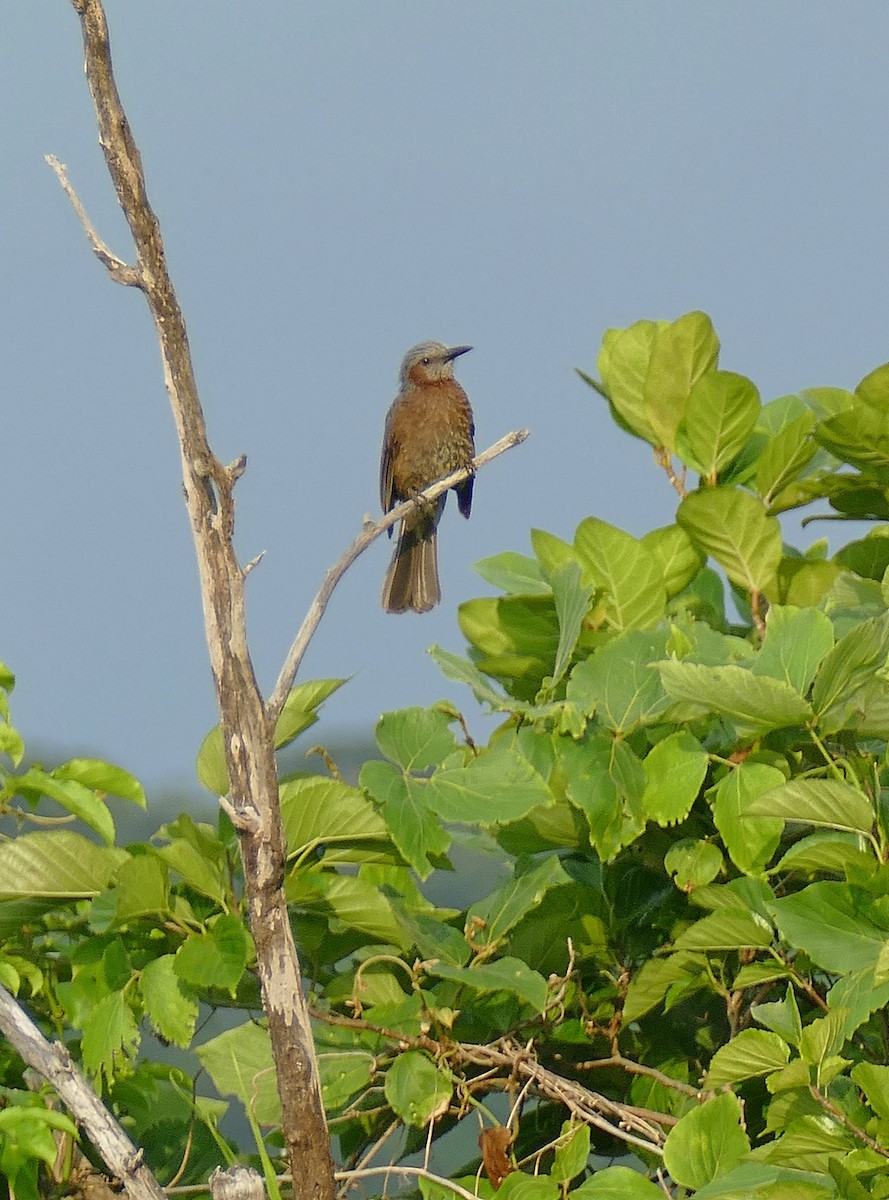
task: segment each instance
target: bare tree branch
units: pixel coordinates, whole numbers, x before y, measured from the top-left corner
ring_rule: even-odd
[[[504,452],[522,443],[529,435],[530,430],[522,429],[505,436],[474,459],[470,468],[462,468],[426,488],[416,497],[403,502],[392,509],[375,523],[368,523],[339,560],[329,569],[292,645],[266,707],[269,724],[274,728],[295,678],[303,657],[324,613],[335,588],[346,571],[369,545],[388,529],[408,514],[417,504],[428,503],[458,484]]]
[[[22,1059],[53,1086],[62,1102],[85,1132],[112,1172],[123,1184],[128,1195],[135,1200],[164,1200],[164,1193],[152,1174],[142,1162],[141,1154],[77,1068],[65,1046],[49,1042],[4,987],[0,984],[0,1030]]]
[[[77,194],[67,177],[67,167],[53,155],[46,155],[45,160],[55,173],[83,226],[92,248],[98,259],[107,269],[114,280],[125,286],[143,287],[142,279],[139,271],[116,256],[99,236],[91,222]]]
[[[87,80],[95,108],[100,143],[116,193],[135,243],[137,267],[124,268],[85,222],[91,246],[113,278],[142,288],[156,327],[168,394],[179,438],[185,497],[196,549],[208,647],[220,716],[233,811],[244,819],[237,822],[243,860],[247,901],[282,1104],[283,1128],[292,1170],[307,1200],[334,1200],[333,1164],[310,1025],[283,889],[285,858],[273,738],[249,654],[244,614],[244,573],[233,548],[234,510],[233,487],[244,468],[243,459],[224,467],[209,447],[192,364],[184,319],[169,275],[159,223],[149,201],[141,159],[114,81],[106,17],[100,0],[70,0],[81,21]]]
[[[350,1018],[337,1013],[312,1009],[312,1015],[327,1024],[371,1031],[385,1038],[400,1049],[413,1048],[425,1050],[438,1060],[458,1067],[470,1064],[485,1070],[502,1069],[504,1077],[495,1076],[485,1081],[486,1091],[507,1087],[510,1081],[517,1078],[528,1083],[536,1094],[563,1105],[577,1119],[620,1141],[661,1156],[665,1139],[661,1125],[671,1126],[676,1122],[671,1116],[618,1103],[574,1080],[561,1075],[538,1062],[531,1043],[524,1047],[508,1037],[489,1044],[439,1041],[427,1035],[414,1036],[380,1026],[361,1018]]]

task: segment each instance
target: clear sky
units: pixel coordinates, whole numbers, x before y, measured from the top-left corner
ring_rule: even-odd
[[[309,738],[368,735],[381,711],[451,696],[478,722],[472,697],[441,678],[424,651],[433,641],[461,651],[457,603],[488,591],[470,564],[504,549],[526,550],[533,526],[567,537],[591,513],[638,533],[672,520],[676,499],[643,446],[618,432],[573,367],[591,370],[604,329],[705,308],[723,340],[722,366],[751,376],[765,400],[812,385],[850,386],[889,355],[886,284],[889,279],[889,5],[806,3],[471,0],[269,0],[261,4],[107,0],[118,81],[139,144],[188,328],[213,448],[226,461],[246,452],[249,468],[238,486],[238,544],[243,560],[268,552],[249,580],[249,616],[255,667],[268,689],[315,591],[368,512],[376,514],[380,433],[404,350],[427,337],[476,347],[456,365],[475,408],[479,447],[524,424],[533,438],[481,474],[469,524],[450,501],[440,532],[444,604],[426,617],[385,616],[378,601],[389,546],[377,543],[343,581],[305,663],[303,677],[352,675]],[[83,72],[78,22],[67,0],[27,0],[5,12],[0,57],[4,109],[0,300],[3,356],[3,586],[0,595],[0,655],[19,676],[12,717],[30,743],[116,759],[154,787],[193,780],[194,751],[215,717],[192,546],[179,483],[179,460],[152,326],[142,296],[108,281],[42,156],[59,156],[103,236],[124,259],[132,253],[99,150]]]

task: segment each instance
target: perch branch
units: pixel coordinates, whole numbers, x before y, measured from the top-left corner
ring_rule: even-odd
[[[267,717],[270,727],[274,728],[295,678],[302,659],[321,620],[335,588],[346,571],[367,547],[388,529],[407,515],[416,505],[432,501],[479,470],[504,452],[520,444],[529,436],[529,430],[522,429],[506,435],[488,449],[473,459],[471,468],[462,468],[426,488],[417,496],[399,504],[374,523],[367,523],[341,558],[329,569],[292,645],[273,691],[266,705]]]

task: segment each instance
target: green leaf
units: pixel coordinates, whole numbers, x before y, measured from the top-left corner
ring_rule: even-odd
[[[655,444],[667,448],[671,453],[676,451],[676,431],[691,401],[691,397],[700,380],[712,374],[718,358],[719,342],[709,317],[700,311],[685,314],[669,325],[658,327],[652,346],[644,388],[643,404],[645,417],[656,438]]]
[[[575,561],[558,569],[552,576],[552,591],[559,624],[559,642],[554,663],[551,687],[556,688],[569,666],[579,637],[583,621],[589,612],[593,591],[591,587],[582,584],[580,567]]]
[[[625,1028],[663,1001],[671,987],[678,983],[687,985],[701,974],[700,962],[691,953],[677,953],[665,958],[649,959],[631,977],[622,1013],[622,1026]]]
[[[427,968],[428,974],[463,984],[483,993],[506,991],[516,995],[520,1000],[529,1004],[540,1013],[544,1012],[547,1001],[547,981],[537,972],[532,970],[522,961],[513,957],[505,957],[492,962],[469,967],[458,967],[439,962]]]
[[[855,388],[855,395],[866,404],[883,411],[889,407],[889,363],[883,363],[865,376]]]
[[[102,760],[87,758],[76,758],[55,768],[51,773],[53,778],[73,781],[98,792],[113,794],[145,808],[147,803],[145,792],[138,780],[123,768]]]
[[[849,543],[834,555],[834,561],[840,566],[865,578],[881,581],[889,567],[889,536],[875,535]]]
[[[857,624],[841,638],[823,660],[815,678],[812,695],[813,707],[818,716],[819,729],[826,733],[833,733],[844,727],[853,716],[861,696],[872,683],[875,672],[884,667],[889,653],[889,613],[877,618],[871,618]]]
[[[596,1172],[570,1193],[573,1200],[663,1200],[664,1194],[659,1187],[644,1178],[639,1172],[623,1166],[610,1166]]]
[[[408,1125],[423,1127],[431,1120],[445,1113],[449,1107],[453,1092],[452,1084],[449,1076],[441,1070],[421,1051],[409,1050],[396,1058],[386,1075],[384,1091],[387,1101],[396,1114]]]
[[[117,898],[116,921],[121,925],[147,917],[156,918],[170,914],[169,882],[166,867],[160,859],[150,854],[128,857],[118,870],[115,880]]]
[[[644,769],[627,745],[610,738],[599,736],[580,742],[562,738],[559,743],[559,758],[567,783],[567,795],[571,802],[585,813],[590,829],[590,836],[597,853],[603,861],[611,861],[622,847],[633,841],[642,831],[645,823],[640,801],[644,788]],[[619,763],[630,755],[629,762]],[[629,769],[618,770],[621,765]]]
[[[175,957],[175,970],[179,978],[195,987],[213,987],[228,990],[233,996],[246,967],[248,952],[248,941],[246,932],[240,919],[233,914],[221,914],[205,932],[191,936],[180,947]]]
[[[569,882],[570,878],[555,855],[551,855],[536,866],[501,885],[488,897],[474,904],[467,910],[466,923],[472,945],[476,948],[498,945],[509,931],[530,911],[538,904],[549,889]]]
[[[691,924],[674,940],[674,949],[693,951],[756,949],[766,949],[772,944],[773,932],[767,921],[756,914],[738,908],[728,907],[719,910]]]
[[[494,556],[483,559],[473,564],[473,568],[483,579],[494,587],[508,594],[525,595],[548,595],[552,588],[535,558],[514,552],[505,552]]]
[[[655,556],[668,599],[674,597],[690,584],[705,563],[705,557],[680,525],[674,524],[648,532],[640,540],[641,546]]]
[[[237,1097],[261,1124],[279,1126],[281,1119],[281,1108],[274,1067],[271,1045],[267,1029],[253,1021],[249,1021],[195,1048],[195,1052],[220,1095],[231,1095]]]
[[[456,682],[470,686],[480,704],[487,704],[494,710],[511,710],[515,703],[492,686],[489,678],[480,671],[478,667],[464,657],[449,652],[434,643],[428,651],[433,660],[446,677]]]
[[[590,1151],[590,1127],[585,1124],[578,1124],[572,1128],[571,1123],[567,1121],[562,1128],[562,1136],[570,1135],[565,1143],[557,1145],[553,1163],[550,1172],[550,1177],[559,1183],[568,1184],[585,1169]]]
[[[849,463],[872,475],[882,484],[889,482],[889,431],[884,410],[868,404],[859,404],[820,422],[814,430],[814,436],[819,443],[843,462]]]
[[[577,555],[588,579],[597,588],[603,590],[607,617],[610,625],[617,630],[653,628],[662,618],[666,600],[666,592],[656,556],[631,535],[597,518],[588,517],[578,526],[574,542]]]
[[[788,557],[784,557],[779,565],[778,578],[778,594],[782,603],[789,605],[798,605],[804,608],[819,604],[834,585],[840,573],[839,568],[833,563]]]
[[[293,741],[298,735],[318,720],[317,710],[324,701],[345,683],[346,679],[332,678],[327,679],[307,681],[296,686],[289,692],[282,709],[275,728],[275,748],[279,749]]]
[[[718,847],[712,843],[690,839],[681,839],[672,845],[664,858],[664,866],[673,878],[676,885],[680,890],[691,891],[698,887],[705,886],[714,880],[723,867],[723,857]]]
[[[685,819],[690,812],[708,770],[709,756],[695,737],[686,731],[677,731],[656,744],[643,761],[646,783],[641,802],[643,809],[649,818],[664,826],[674,824]]]
[[[685,408],[685,424],[688,443],[705,478],[715,483],[716,475],[723,470],[740,454],[756,424],[760,409],[759,394],[754,384],[743,376],[731,372],[711,370],[698,379],[691,390]]]
[[[827,615],[815,609],[773,605],[766,616],[766,637],[763,645],[753,660],[751,668],[754,675],[768,676],[787,682],[800,696],[805,696],[822,661],[834,645],[833,625]]]
[[[510,596],[501,598],[482,598],[469,601],[458,607],[458,618],[461,631],[477,652],[476,663],[486,674],[503,681],[510,693],[523,700],[534,700],[545,676],[549,674],[554,661],[559,639],[558,621],[552,596]]]
[[[520,819],[537,806],[547,806],[554,803],[554,797],[547,784],[524,755],[506,739],[501,739],[460,767],[443,768],[435,772],[426,785],[426,803],[442,820],[461,823],[479,823],[486,826],[506,823]]]
[[[654,446],[660,444],[647,418],[644,394],[650,359],[655,339],[659,330],[668,327],[666,322],[639,321],[625,330],[610,329],[605,332],[597,362],[597,367],[613,413],[623,428]]]
[[[20,733],[4,720],[0,720],[0,750],[9,757],[15,767],[19,767],[25,752],[25,745]]]
[[[759,1030],[745,1029],[719,1048],[712,1058],[704,1080],[704,1087],[715,1089],[747,1079],[765,1075],[783,1067],[789,1061],[790,1049],[786,1042],[776,1033]]]
[[[781,429],[767,440],[758,461],[756,475],[757,491],[767,506],[785,488],[799,478],[817,451],[817,445],[810,435],[817,422],[815,415],[809,411],[804,411],[801,415],[785,424]]]
[[[883,1120],[889,1120],[889,1066],[860,1062],[850,1072],[851,1077],[856,1084],[864,1093],[868,1103],[875,1113]]]
[[[101,847],[70,830],[32,832],[0,844],[0,899],[16,899],[31,897],[59,900],[94,897],[104,891],[115,871],[129,857],[124,850],[112,847]]]
[[[288,900],[310,911],[334,918],[350,929],[361,931],[373,941],[406,947],[410,942],[389,898],[376,882],[372,883],[361,877],[353,877],[315,868],[295,871],[287,878],[285,889]]]
[[[217,797],[226,795],[230,789],[224,753],[221,727],[217,725],[207,733],[199,749],[196,761],[196,773],[200,784]]]
[[[388,843],[389,835],[386,823],[361,790],[325,776],[303,776],[283,782],[280,788],[280,805],[288,856],[302,856],[323,846],[325,864],[355,861],[363,856],[356,846],[361,843]]]
[[[361,785],[381,803],[385,827],[404,859],[414,867],[421,879],[427,878],[433,869],[437,858],[447,850],[451,840],[438,815],[430,804],[431,793],[428,782],[407,777],[390,763],[373,760],[364,764],[360,776]]]
[[[496,1193],[498,1200],[558,1200],[562,1192],[558,1184],[547,1175],[529,1175],[519,1171],[514,1171],[507,1176]],[[473,1179],[469,1187],[476,1186]]]
[[[134,1058],[139,1046],[140,1038],[137,1023],[123,992],[115,991],[98,1001],[84,1026],[81,1046],[84,1068],[93,1079],[103,1074],[110,1083],[117,1067],[123,1067],[127,1060]]]
[[[711,1183],[738,1166],[750,1151],[749,1140],[741,1125],[742,1115],[739,1101],[733,1094],[727,1093],[708,1101],[687,1113],[670,1132],[664,1146],[664,1164],[674,1181],[685,1187],[698,1188]]]
[[[724,569],[730,581],[747,591],[768,594],[775,580],[782,551],[781,529],[777,520],[767,515],[763,505],[748,493],[730,486],[701,489],[690,494],[681,503],[677,513],[677,521],[704,552],[713,557]]]
[[[366,1091],[370,1084],[375,1067],[375,1057],[364,1050],[318,1052],[318,1063],[323,1104],[328,1112],[334,1112],[344,1106],[357,1095]]]
[[[802,822],[816,826],[868,834],[874,824],[874,813],[870,799],[861,791],[837,780],[794,779],[780,784],[752,799],[746,806],[746,816],[751,817],[772,817]]]
[[[791,946],[804,951],[818,966],[837,974],[846,974],[864,970],[875,965],[887,938],[887,932],[877,926],[857,908],[848,884],[829,881],[812,883],[798,893],[775,900],[770,906],[781,935]]]
[[[759,1153],[764,1161],[803,1169],[828,1171],[830,1162],[836,1158],[841,1158],[854,1147],[852,1135],[844,1132],[841,1127],[826,1114],[815,1116],[806,1115],[791,1121],[780,1138],[760,1148]]]
[[[385,713],[378,722],[375,735],[379,747],[383,754],[406,770],[421,771],[438,764],[456,749],[456,741],[450,726],[452,718],[437,709],[416,707]]]
[[[198,1004],[184,988],[175,968],[173,955],[165,954],[147,963],[140,974],[140,986],[146,1013],[153,1029],[168,1042],[182,1048],[188,1047],[193,1037],[198,1014]]]
[[[673,699],[692,702],[713,713],[729,717],[741,737],[748,735],[759,736],[771,730],[794,725],[804,725],[811,716],[810,706],[789,684],[766,676],[756,676],[748,669],[733,665],[711,667],[700,664],[673,660],[657,664],[665,690]]]
[[[180,875],[190,887],[220,904],[225,901],[225,886],[222,863],[214,860],[190,841],[184,838],[174,838],[168,845],[158,848],[155,852],[170,870]]]
[[[827,874],[851,877],[854,873],[870,873],[876,869],[876,861],[872,850],[862,848],[860,835],[829,830],[817,832],[801,838],[787,849],[776,865],[775,871],[787,872],[791,871],[810,876]]]
[[[762,820],[749,821],[750,807],[760,795],[771,791],[784,782],[784,776],[778,769],[762,763],[743,762],[725,775],[712,794],[714,822],[733,862],[743,872],[755,875],[762,872],[777,848],[785,825],[769,808]]]
[[[795,1046],[799,1045],[802,1033],[802,1024],[792,984],[788,983],[785,1000],[751,1005],[751,1013],[755,1020],[779,1036],[781,1040]]]
[[[43,796],[49,797],[81,820],[98,834],[108,846],[114,845],[115,829],[113,820],[105,802],[93,790],[74,779],[57,778],[52,774],[48,774],[38,767],[33,767],[11,780],[17,793],[35,800]]]
[[[710,1185],[694,1192],[694,1200],[826,1200],[834,1194],[827,1184],[823,1175],[753,1161],[745,1162]]]
[[[616,732],[626,733],[639,726],[655,723],[670,704],[658,673],[652,666],[666,655],[666,632],[633,630],[619,635],[573,668],[566,692],[567,699],[576,704],[588,715],[597,715],[604,726]]]

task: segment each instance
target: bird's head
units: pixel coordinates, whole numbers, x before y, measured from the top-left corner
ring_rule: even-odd
[[[400,379],[402,390],[411,384],[419,385],[453,379],[453,359],[471,350],[470,346],[447,347],[444,343],[434,341],[421,342],[409,350],[402,361]]]

